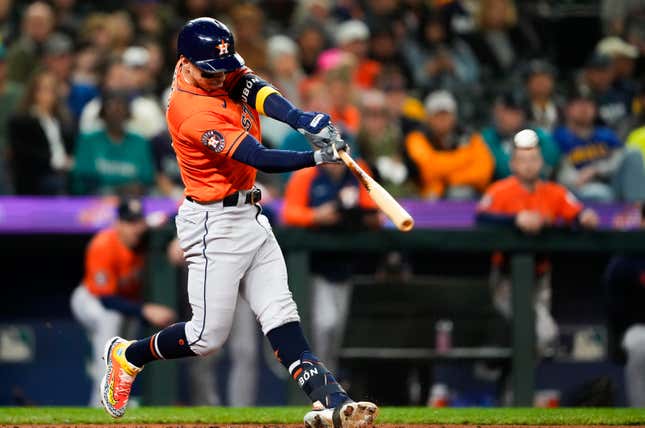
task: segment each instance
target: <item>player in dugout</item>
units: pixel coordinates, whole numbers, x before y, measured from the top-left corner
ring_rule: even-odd
[[[99,391],[105,365],[101,359],[106,341],[115,336],[137,328],[140,321],[156,327],[166,327],[176,319],[176,314],[172,309],[156,303],[142,302],[142,291],[145,256],[144,236],[148,228],[143,212],[142,201],[137,198],[120,198],[117,210],[117,219],[112,226],[98,232],[91,240],[86,249],[84,275],[80,285],[71,294],[71,310],[75,318],[84,328],[90,341],[92,349],[91,377],[93,382],[89,406],[99,406],[101,401]]]
[[[542,229],[559,225],[566,225],[592,229],[597,227],[599,220],[598,215],[592,209],[586,208],[563,186],[554,182],[542,180],[540,176],[544,161],[540,149],[538,137],[534,130],[524,129],[514,136],[510,164],[512,176],[499,180],[491,185],[477,206],[477,223],[487,225],[507,225],[514,226],[528,234],[538,234]],[[558,328],[550,313],[551,297],[550,264],[547,258],[541,256],[536,264],[536,290],[535,295],[536,333],[539,351],[543,356],[552,350],[558,335]],[[493,292],[493,303],[502,316],[508,320],[512,318],[511,297],[512,286],[508,270],[508,262],[501,253],[494,253],[491,274],[491,285]]]

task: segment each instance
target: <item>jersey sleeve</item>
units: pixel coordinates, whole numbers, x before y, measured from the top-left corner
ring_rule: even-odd
[[[180,135],[193,144],[197,144],[201,150],[208,152],[209,154],[231,158],[244,138],[249,134],[238,125],[229,122],[213,113],[207,112],[200,112],[184,121],[181,126],[180,131]]]
[[[91,293],[96,296],[112,296],[117,294],[118,288],[118,273],[116,270],[112,256],[113,250],[106,239],[95,239],[89,245],[86,251],[85,266],[85,277],[84,281],[86,286]]]
[[[557,186],[558,198],[557,196],[556,202],[559,208],[557,210],[559,217],[568,222],[573,221],[579,214],[582,211],[583,207],[582,203],[569,191],[565,188],[561,186]]]
[[[314,209],[309,206],[309,198],[311,186],[315,176],[315,168],[301,169],[292,174],[285,189],[284,202],[282,213],[282,219],[285,225],[304,227],[312,226],[314,222]]]

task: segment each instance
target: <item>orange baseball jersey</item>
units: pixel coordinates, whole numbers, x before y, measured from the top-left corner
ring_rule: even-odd
[[[92,238],[86,250],[84,284],[93,295],[100,296],[118,296],[135,300],[139,299],[142,286],[142,278],[144,263],[144,257],[123,244],[117,234],[116,230],[110,228],[99,232]]]
[[[491,185],[482,198],[477,209],[480,212],[505,215],[514,215],[523,210],[537,211],[551,222],[562,220],[569,222],[575,219],[582,209],[582,204],[564,187],[554,182],[542,181],[538,182],[533,192],[526,189],[514,175],[498,181]]]
[[[257,169],[231,158],[242,140],[250,134],[260,142],[261,134],[258,112],[246,103],[233,101],[229,96],[228,90],[234,86],[242,75],[251,71],[247,66],[227,74],[223,87],[209,92],[188,84],[182,76],[180,62],[177,62],[172,85],[172,90],[166,115],[169,131],[172,137],[172,144],[176,154],[181,175],[186,189],[184,194],[198,201],[205,202],[220,200],[236,191],[253,188]]]
[[[285,224],[294,226],[307,227],[312,226],[314,221],[314,208],[323,203],[329,201],[327,197],[335,193],[331,188],[338,184],[332,184],[329,179],[322,175],[321,170],[317,168],[306,168],[294,172],[290,178],[285,191],[282,217]],[[359,190],[357,203],[359,207],[368,210],[377,210],[377,206],[363,186],[359,184],[356,178],[350,174],[343,179],[342,183],[348,186],[354,186]],[[359,164],[366,172],[370,172],[368,166],[360,160]],[[318,195],[321,199],[315,200],[314,194]],[[313,190],[315,184],[317,188]]]

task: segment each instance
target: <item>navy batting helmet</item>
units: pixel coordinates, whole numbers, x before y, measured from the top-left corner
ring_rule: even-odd
[[[178,36],[178,53],[184,56],[201,70],[209,72],[231,71],[244,66],[244,59],[235,51],[233,34],[226,25],[215,19],[206,17],[200,17],[192,20],[185,24]]]

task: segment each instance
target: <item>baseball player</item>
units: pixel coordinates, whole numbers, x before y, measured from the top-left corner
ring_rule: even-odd
[[[92,346],[93,364],[90,368],[93,381],[89,405],[94,407],[100,403],[99,387],[103,372],[101,359],[106,341],[131,326],[138,326],[132,320],[142,320],[157,327],[166,327],[175,320],[175,312],[169,308],[153,303],[142,303],[141,298],[142,278],[144,266],[144,254],[141,250],[142,239],[147,227],[143,214],[141,200],[128,198],[120,201],[118,208],[118,218],[114,225],[97,233],[87,246],[85,258],[85,270],[82,282],[73,292],[71,298],[71,309],[74,316],[84,327],[88,335]]]
[[[133,381],[144,365],[155,360],[207,355],[216,351],[223,345],[230,331],[238,293],[247,301],[255,314],[277,357],[313,404],[313,409],[303,417],[307,428],[338,428],[371,427],[378,408],[373,403],[352,401],[333,375],[312,352],[303,334],[297,309],[289,290],[285,262],[267,219],[258,204],[261,194],[254,186],[256,171],[285,172],[327,163],[340,163],[337,150],[348,148],[338,137],[326,113],[300,111],[273,87],[244,66],[244,60],[235,50],[233,34],[218,20],[203,17],[189,21],[180,31],[177,42],[179,59],[176,65],[167,113],[168,126],[185,188],[185,197],[176,219],[178,237],[188,265],[188,294],[193,313],[191,320],[173,325],[145,339],[130,342],[116,336],[105,344],[106,373],[100,388],[105,410],[114,417],[121,417],[125,412]],[[260,144],[259,113],[288,124],[303,133],[318,148],[314,151],[284,151],[267,149]]]

